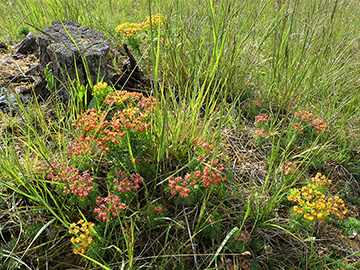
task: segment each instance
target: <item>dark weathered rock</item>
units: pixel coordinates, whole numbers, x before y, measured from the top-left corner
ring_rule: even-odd
[[[32,32],[29,32],[27,36],[18,44],[15,46],[16,52],[15,50],[15,55],[22,54],[27,54],[32,53],[36,50],[38,49],[38,45],[36,41],[36,37],[34,36]]]
[[[0,52],[4,52],[7,51],[8,47],[6,44],[7,43],[1,42],[0,43]]]
[[[1,110],[6,113],[13,112],[17,111],[19,108],[17,101],[13,94],[7,94],[0,97],[0,110]],[[27,101],[27,99],[21,95],[19,95],[19,99],[22,103],[26,103]]]
[[[49,27],[45,29],[38,37],[38,41],[40,48],[40,65],[43,70],[49,62],[52,62],[53,74],[58,80],[57,86],[64,84],[70,80],[77,80],[82,84],[90,83],[95,84],[99,78],[106,76],[107,72],[107,57],[109,50],[109,44],[102,32],[95,30],[91,30],[86,26],[80,27],[80,24],[69,21],[53,21]]]
[[[39,59],[39,64],[31,67],[30,70],[18,72],[18,66],[13,65],[16,71],[11,74],[0,81],[0,88],[9,89],[11,84],[12,92],[16,96],[21,95],[16,100],[12,94],[0,96],[0,109],[6,112],[15,112],[19,108],[18,104],[19,100],[24,104],[31,102],[35,99],[39,102],[46,101],[49,97],[55,98],[61,103],[66,105],[72,99],[78,85],[86,85],[91,81],[93,85],[98,81],[98,77],[109,83],[117,89],[131,91],[140,91],[147,93],[149,89],[153,89],[153,80],[144,74],[135,58],[132,54],[128,47],[124,43],[123,48],[112,48],[112,57],[108,57],[110,47],[103,34],[99,31],[91,30],[86,26],[83,27],[78,23],[67,21],[52,22],[51,26],[43,30],[38,39],[39,48],[34,56]],[[52,70],[52,74],[56,79],[56,89],[50,89],[45,78],[44,67],[48,70]],[[12,56],[25,59],[29,56],[20,53]],[[89,90],[87,100],[91,100],[91,94]],[[7,47],[5,43],[0,47]]]

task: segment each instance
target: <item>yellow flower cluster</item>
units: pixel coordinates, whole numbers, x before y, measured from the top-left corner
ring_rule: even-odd
[[[121,24],[116,27],[115,30],[118,33],[123,33],[121,34],[125,37],[131,37],[138,32],[140,32],[142,29],[141,24],[137,23],[130,23],[126,22],[126,23]]]
[[[328,180],[325,175],[321,175],[321,173],[317,173],[315,177],[311,178],[311,180],[313,183],[317,183],[319,186],[330,185],[332,184],[332,182],[329,178]]]
[[[101,91],[107,88],[108,86],[106,82],[98,82],[94,87],[94,91]]]
[[[148,16],[146,22],[144,22],[142,28],[145,29],[151,28],[150,27],[150,21],[153,27],[156,27],[161,24],[166,22],[166,18],[164,18],[159,14],[155,14],[157,15],[152,15],[151,18]]]
[[[311,183],[301,188],[301,190],[297,189],[292,189],[288,198],[289,201],[297,202],[299,204],[293,207],[293,209],[297,214],[302,215],[306,219],[311,221],[317,218],[321,222],[325,220],[325,218],[331,214],[342,219],[348,212],[342,199],[337,196],[333,197],[327,197],[319,190],[322,186],[331,184],[331,180],[330,180],[318,173],[315,177],[311,178],[311,179],[314,184]]]
[[[150,19],[149,15],[144,23],[131,23],[127,22],[119,25],[115,28],[115,31],[120,34],[121,32],[124,37],[128,37],[129,38],[133,36],[135,34],[143,30],[149,29],[151,23],[153,27],[159,26],[158,25],[163,23],[167,20],[164,18],[159,14],[155,14],[157,15],[152,15]]]
[[[76,224],[72,223],[70,226],[71,230],[69,230],[70,235],[71,234],[79,234],[79,236],[73,237],[71,239],[71,243],[76,246],[73,250],[74,254],[80,254],[78,253],[84,254],[88,245],[90,245],[93,241],[92,237],[90,236],[91,232],[91,231],[90,227],[94,227],[94,223],[88,222],[90,223],[86,223],[84,220],[80,219]]]

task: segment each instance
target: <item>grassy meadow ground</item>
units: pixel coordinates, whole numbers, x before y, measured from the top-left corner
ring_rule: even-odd
[[[72,20],[103,32],[114,47],[120,50],[122,42],[128,44],[143,71],[154,79],[153,87],[143,92],[143,96],[98,84],[93,103],[81,106],[74,95],[66,108],[53,95],[46,102],[23,105],[14,115],[0,114],[0,269],[360,269],[360,263],[360,135],[360,51],[360,6],[357,0],[220,0],[182,1],[40,0],[0,0],[0,40],[10,45],[19,42],[29,30],[37,34],[54,20]],[[160,14],[161,23],[140,31],[130,38],[116,32],[114,28],[123,23],[144,23],[147,16]],[[113,102],[103,104],[109,97]]]

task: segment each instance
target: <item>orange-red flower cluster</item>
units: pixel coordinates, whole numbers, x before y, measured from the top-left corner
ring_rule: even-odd
[[[240,233],[237,239],[239,242],[246,242],[250,239],[250,235],[248,231],[246,229],[244,233]]]
[[[323,131],[328,132],[327,127],[328,127],[326,123],[325,123],[323,119],[319,118],[316,118],[311,121],[312,126],[316,129],[315,134],[320,134],[322,130]]]
[[[304,111],[295,112],[295,114],[294,114],[296,118],[299,118],[304,121],[311,121],[313,118],[313,114],[310,112],[304,110]]]
[[[224,167],[221,165],[220,165],[218,160],[215,160],[214,164],[212,167],[211,164],[212,163],[208,162],[207,161],[206,166],[204,166],[202,177],[202,181],[201,183],[205,186],[216,185],[224,181],[226,181],[226,176],[221,175],[221,172],[224,171]]]
[[[82,198],[88,196],[89,192],[93,190],[92,184],[93,180],[88,172],[84,172],[83,175],[79,175],[78,172],[69,166],[63,166],[60,164],[54,164],[51,169],[46,178],[55,182],[62,182],[66,184],[63,189],[63,192],[66,194],[72,193],[72,194],[80,196]]]
[[[184,178],[180,177],[171,177],[167,180],[171,189],[170,194],[175,195],[179,193],[180,197],[186,199],[189,195],[191,191],[197,188],[199,183],[208,188],[211,185],[216,185],[226,180],[226,176],[221,175],[221,173],[225,168],[221,165],[217,159],[212,167],[210,162],[207,162],[204,167],[202,173],[199,169],[192,174],[187,173]]]
[[[241,269],[246,270],[250,270],[251,266],[251,265],[250,261],[242,257],[237,258],[239,259],[235,259],[234,263],[231,259],[228,258],[224,263],[221,263],[217,269],[222,269],[239,270]]]
[[[100,206],[94,209],[94,213],[98,213],[97,218],[102,221],[107,222],[109,222],[111,216],[115,217],[119,215],[119,212],[125,208],[127,206],[123,203],[121,203],[119,197],[113,194],[108,195],[110,196],[103,198],[104,197],[99,197],[96,199],[96,203]]]
[[[92,148],[93,137],[89,136],[85,137],[85,135],[81,135],[79,138],[75,138],[75,139],[71,145],[67,147],[68,151],[68,155],[72,155],[76,156],[83,155],[87,155],[89,152],[91,156],[95,154],[95,151],[90,149]]]
[[[139,184],[143,183],[143,179],[140,175],[136,174],[131,174],[128,172],[118,172],[117,174],[116,172],[116,177],[113,181],[114,184],[118,184],[117,188],[116,186],[115,188],[120,192],[127,192],[136,191],[140,188]]]
[[[120,91],[116,91],[111,93],[105,98],[104,104],[108,105],[110,104],[125,105],[125,102],[130,99],[133,100],[140,100],[143,96],[142,94],[137,92]]]
[[[106,112],[98,111],[94,109],[89,109],[84,113],[80,115],[79,115],[77,119],[73,120],[72,125],[73,127],[77,127],[82,128],[84,132],[88,133],[92,132],[96,134],[97,133],[99,132],[109,124],[106,120]]]
[[[153,213],[156,215],[160,215],[163,210],[162,206],[157,206],[159,207],[154,206],[156,207],[153,207],[152,212]]]
[[[299,123],[296,123],[295,122],[294,127],[296,131],[296,132],[300,132],[300,134],[303,134],[304,130],[304,126],[303,125]]]
[[[254,134],[262,138],[265,138],[265,134],[266,136],[264,128],[258,128],[255,132]]]
[[[280,173],[281,172],[285,170],[285,175],[289,175],[291,172],[298,173],[297,165],[294,163],[290,161],[286,160],[285,163],[286,164],[281,164],[279,168]]]
[[[254,100],[253,102],[256,107],[260,108],[262,105],[262,104],[261,100],[257,99],[259,100]]]
[[[259,123],[263,122],[265,123],[269,121],[270,121],[269,116],[265,113],[255,116],[255,120],[256,119],[255,123]]]
[[[99,196],[96,201],[99,207],[95,208],[93,212],[97,214],[97,218],[102,221],[109,222],[111,217],[115,217],[119,215],[120,211],[126,207],[125,203],[120,202],[120,197],[114,194],[110,194],[109,196],[104,198]],[[131,174],[125,171],[123,172],[117,172],[115,177],[113,181],[114,185],[114,190],[120,192],[129,192],[136,191],[140,188],[140,184],[145,180],[138,174]]]
[[[198,139],[199,138],[195,138],[193,141],[194,146],[197,147],[202,147],[199,149],[203,149],[205,150],[205,154],[210,156],[211,155],[214,153],[214,150],[216,146],[216,142],[214,139],[210,144],[206,142],[204,138]],[[202,161],[205,157],[206,156],[201,156],[199,161]]]
[[[328,129],[327,130],[328,126],[323,119],[319,118],[315,118],[312,113],[305,110],[303,111],[295,112],[295,114],[294,114],[296,118],[302,121],[302,123],[296,123],[295,122],[294,127],[296,131],[300,131],[300,134],[303,134],[304,129],[304,125],[307,126],[310,124],[315,130],[315,134],[319,134],[323,131],[326,132],[330,131]]]
[[[144,97],[143,94],[136,92],[120,91],[116,91],[111,93],[106,97],[106,98],[104,102],[105,105],[118,105],[125,106],[129,104],[130,103],[134,103],[140,108],[148,111],[152,111],[155,109],[156,105],[156,101],[155,97]]]
[[[176,195],[178,192],[181,198],[187,198],[192,190],[192,188],[194,188],[197,183],[194,173],[194,177],[191,174],[187,173],[184,178],[180,177],[175,177],[177,178],[171,177],[167,180],[172,191],[170,191],[172,195]],[[190,179],[193,178],[195,178],[194,179]]]
[[[132,130],[136,132],[144,132],[150,127],[150,123],[147,123],[147,119],[156,106],[156,99],[153,97],[148,98],[143,96],[141,93],[133,93],[125,91],[117,91],[109,94],[105,99],[104,104],[109,105],[113,105],[118,109],[113,115],[111,119],[107,120],[106,112],[90,109],[80,115],[77,119],[73,121],[72,126],[81,128],[86,133],[90,133],[89,136],[82,135],[79,139],[75,140],[74,144],[69,147],[69,154],[73,154],[77,155],[81,153],[87,153],[91,139],[95,140],[97,146],[99,146],[102,151],[109,151],[112,146],[120,143],[122,137],[124,137],[127,131]]]

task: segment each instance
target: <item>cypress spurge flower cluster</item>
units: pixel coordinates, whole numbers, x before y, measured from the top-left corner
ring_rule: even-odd
[[[89,196],[89,192],[93,190],[92,183],[93,185],[93,179],[88,172],[85,172],[81,175],[74,169],[72,167],[59,164],[54,164],[50,171],[47,175],[47,179],[65,184],[62,191],[66,194],[72,193],[72,194],[80,196],[82,198]]]
[[[221,263],[217,269],[232,270],[249,270],[251,269],[251,265],[250,261],[241,256],[237,258],[235,258],[234,262],[232,259],[228,258],[225,262]]]
[[[140,175],[136,174],[130,174],[129,172],[125,172],[121,171],[116,173],[116,176],[113,181],[113,191],[106,197],[99,197],[95,200],[99,207],[95,208],[93,212],[97,214],[96,218],[101,221],[108,222],[111,220],[111,217],[117,217],[120,213],[127,205],[123,202],[128,200],[125,199],[132,196],[126,196],[130,193],[134,194],[140,187],[144,180]]]
[[[269,126],[268,122],[271,120],[267,114],[265,113],[263,113],[256,116],[255,117],[255,127],[257,128],[255,132],[254,131],[255,138],[258,142],[260,144],[263,138],[264,140],[267,134],[269,130]]]
[[[327,196],[324,187],[330,185],[331,181],[324,176],[318,173],[315,177],[311,178],[312,183],[310,183],[300,189],[292,189],[287,200],[298,203],[292,208],[296,213],[302,216],[306,219],[312,221],[317,219],[318,221],[323,222],[327,216],[331,214],[338,218],[343,219],[348,212],[346,208],[343,200],[337,196]]]
[[[121,138],[125,136],[126,132],[144,132],[151,126],[148,122],[149,113],[153,111],[156,105],[156,101],[154,97],[147,98],[140,93],[132,93],[125,91],[116,91],[108,95],[104,101],[104,104],[110,106],[114,106],[114,110],[107,114],[105,111],[90,109],[85,112],[72,122],[72,126],[82,129],[85,134],[81,135],[87,138],[94,138],[98,147],[104,151],[109,151],[111,147],[120,143]],[[73,144],[70,148],[77,148]]]
[[[123,35],[125,37],[130,38],[137,33],[146,30],[150,28],[150,23],[154,27],[156,27],[161,24],[165,23],[166,19],[167,18],[163,18],[160,14],[156,14],[156,15],[149,16],[147,17],[145,22],[141,23],[132,23],[126,22],[117,26],[115,29],[116,32]]]
[[[214,162],[206,161],[211,156],[216,145],[214,141],[210,144],[206,143],[204,139],[199,140],[195,139],[193,142],[195,148],[199,148],[205,151],[205,155],[201,155],[196,159],[199,161],[199,165],[198,170],[194,170],[194,172],[186,173],[184,177],[179,176],[177,177],[172,177],[168,178],[168,182],[170,189],[170,193],[174,196],[178,194],[181,198],[186,199],[189,197],[190,193],[199,191],[201,187],[202,189],[217,185],[222,182],[226,181],[226,176],[222,174],[224,168],[217,158]]]
[[[111,150],[117,155],[130,162],[130,166],[134,166],[143,160],[138,157],[126,156],[122,153],[127,152],[126,147],[140,148],[136,145],[143,141],[133,139],[137,134],[146,132],[150,126],[150,116],[156,107],[156,99],[152,97],[145,97],[140,93],[135,93],[124,91],[115,91],[105,83],[101,82],[95,85],[93,93],[95,108],[89,109],[77,117],[72,123],[76,134],[79,134],[67,148],[69,160],[80,162],[80,169],[83,163],[87,163],[91,157],[93,160],[95,155],[106,154]],[[106,184],[108,191],[108,196],[98,195],[96,201],[94,196],[88,196],[90,192],[95,192],[93,186],[93,179],[87,171],[80,173],[71,166],[65,163],[58,163],[53,165],[47,175],[47,179],[60,183],[65,194],[77,195],[90,201],[94,198],[90,205],[97,205],[92,212],[99,221],[108,222],[114,217],[118,217],[136,194],[144,180],[139,174],[129,172],[122,163],[122,171],[117,172]],[[81,220],[77,223],[71,224],[70,234],[76,233],[71,239],[71,243],[75,245],[74,254],[84,254],[88,245],[92,243],[90,227],[94,226],[93,222],[88,224]],[[127,135],[131,138],[119,148],[115,148],[121,143],[122,138]],[[162,207],[154,209],[159,215],[162,211]],[[118,163],[107,172],[117,170]],[[122,151],[120,155],[117,150]]]
[[[288,160],[286,160],[285,163],[284,163],[280,165],[279,170],[280,172],[284,171],[285,173],[285,175],[289,175],[291,173],[299,173],[299,172],[297,164],[294,163]]]
[[[136,191],[140,188],[140,184],[143,183],[144,180],[140,175],[136,174],[131,174],[128,172],[119,172],[117,173],[116,174],[116,178],[112,181],[115,185],[115,189],[119,192],[127,192]]]
[[[93,143],[93,137],[89,136],[85,137],[85,135],[81,135],[79,138],[75,138],[75,139],[71,145],[67,147],[68,151],[68,155],[72,156],[72,155],[76,156],[83,155],[81,156],[85,156],[89,155],[90,156],[95,154],[95,151],[91,149],[93,149],[92,141]]]
[[[108,222],[110,221],[111,216],[116,217],[119,215],[120,211],[124,209],[126,207],[125,203],[120,202],[120,197],[113,194],[110,194],[110,195],[104,198],[102,197],[98,197],[96,201],[96,203],[100,206],[96,208],[95,208],[93,212],[97,214],[97,218],[101,221]]]
[[[295,117],[299,122],[295,123],[294,126],[295,130],[299,132],[300,134],[304,134],[304,132],[307,127],[314,131],[315,134],[319,134],[322,132],[328,132],[328,126],[324,121],[322,118],[318,118],[314,117],[313,113],[309,112],[310,111],[302,110],[304,111],[295,112]]]
[[[114,91],[113,90],[111,86],[110,88],[106,82],[99,82],[94,86],[92,94],[94,98],[94,102],[97,109],[101,109],[103,106],[104,101],[109,94]]]
[[[92,244],[93,240],[91,236],[91,229],[90,227],[94,228],[94,223],[91,222],[87,223],[83,220],[81,219],[76,223],[72,223],[70,226],[69,234],[74,234],[77,236],[72,237],[70,241],[75,246],[73,250],[73,253],[77,255],[78,253],[84,254],[88,246]]]
[[[127,39],[127,43],[136,53],[139,57],[143,55],[141,51],[141,44],[145,42],[149,44],[154,41],[151,40],[151,36],[157,36],[157,30],[163,28],[162,25],[166,22],[166,18],[164,18],[159,14],[158,14],[147,17],[145,21],[141,23],[132,23],[126,22],[117,26],[114,30],[119,34],[120,34]],[[166,42],[161,36],[160,41],[162,43]],[[150,35],[148,32],[151,28],[153,35]]]

